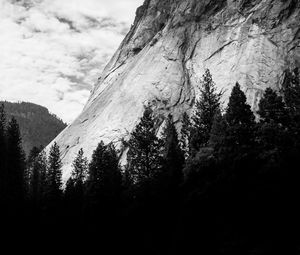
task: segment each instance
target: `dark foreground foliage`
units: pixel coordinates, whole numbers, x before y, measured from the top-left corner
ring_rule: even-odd
[[[89,164],[81,149],[74,161],[71,176],[64,188],[62,184],[60,151],[57,144],[53,144],[47,158],[44,152],[33,150],[26,167],[21,147],[17,123],[13,120],[6,124],[4,109],[0,107],[0,152],[1,210],[2,232],[6,233],[6,239],[18,244],[26,240],[26,247],[43,253],[53,249],[58,253],[60,244],[70,252],[74,250],[104,254],[238,254],[300,254],[300,210],[298,204],[300,193],[300,132],[300,100],[293,95],[300,95],[299,75],[297,70],[287,73],[281,95],[270,89],[266,90],[260,102],[257,117],[252,113],[239,84],[234,87],[227,108],[223,111],[209,71],[205,75],[200,97],[193,116],[184,115],[182,134],[179,139],[172,116],[166,117],[164,130],[157,136],[155,117],[150,107],[146,107],[143,117],[127,143],[128,164],[122,171],[119,166],[119,154],[113,145],[100,142]]]

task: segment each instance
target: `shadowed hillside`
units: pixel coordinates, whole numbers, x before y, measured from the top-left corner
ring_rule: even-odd
[[[44,147],[62,131],[66,126],[66,124],[56,116],[50,113],[47,108],[31,103],[24,102],[18,103],[4,102],[0,102],[4,104],[8,119],[14,116],[19,124],[23,142],[23,147],[25,151],[26,155],[28,155],[30,151],[34,146],[38,147],[42,146]]]

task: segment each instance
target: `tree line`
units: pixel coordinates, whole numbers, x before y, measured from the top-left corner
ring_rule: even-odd
[[[48,109],[44,107],[31,103],[25,102],[15,103],[3,101],[0,101],[0,104],[4,104],[7,119],[13,117],[17,120],[19,127],[22,139],[22,146],[27,158],[33,146],[39,147],[48,145],[67,125],[63,121],[53,114],[49,113]]]
[[[119,167],[120,154],[113,144],[99,143],[89,163],[81,148],[73,162],[71,176],[64,186],[62,179],[62,168],[60,148],[55,142],[50,149],[49,155],[35,147],[25,162],[18,126],[14,118],[6,124],[4,109],[0,107],[0,145],[1,203],[7,211],[3,214],[10,224],[30,226],[36,233],[50,236],[55,239],[60,234],[84,247],[85,240],[89,245],[113,254],[120,250],[134,254],[192,254],[196,251],[201,254],[272,254],[280,252],[287,254],[298,254],[300,250],[299,234],[295,234],[300,225],[298,203],[300,191],[298,166],[300,162],[300,90],[298,69],[287,71],[280,91],[266,89],[260,102],[258,111],[254,114],[247,103],[246,96],[237,82],[233,88],[226,109],[221,102],[222,92],[218,91],[208,69],[199,84],[200,91],[191,114],[184,113],[179,129],[171,115],[165,117],[162,130],[158,131],[158,121],[150,105],[146,106],[142,118],[131,134],[130,139],[123,144],[128,149],[126,166]]]

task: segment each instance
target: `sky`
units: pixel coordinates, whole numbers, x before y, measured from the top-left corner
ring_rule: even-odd
[[[92,88],[104,67],[125,36],[134,20],[136,8],[142,4],[143,0],[0,0],[0,100],[31,102],[45,106],[53,113],[68,123],[72,122],[81,111],[88,98]]]

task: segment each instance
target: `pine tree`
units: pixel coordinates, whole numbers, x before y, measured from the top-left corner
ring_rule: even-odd
[[[252,125],[254,122],[254,116],[251,110],[251,106],[247,104],[247,100],[246,96],[242,90],[241,91],[239,83],[236,83],[232,90],[231,97],[230,95],[228,106],[226,112],[226,119],[229,125]]]
[[[125,190],[130,190],[130,189],[133,185],[134,184],[133,175],[132,175],[128,164],[127,166],[126,164],[125,168],[122,173],[122,188]]]
[[[195,112],[192,118],[193,122],[193,125],[191,139],[191,150],[194,155],[201,147],[209,145],[208,144],[210,133],[212,126],[214,117],[216,113],[220,108],[220,100],[223,92],[218,92],[215,84],[212,79],[212,77],[208,68],[203,76],[200,91],[200,96],[196,103],[196,107]]]
[[[292,114],[298,113],[300,116],[300,88],[299,69],[295,68],[292,72],[289,70],[286,71],[285,79],[282,86],[283,90],[284,98],[284,100],[287,106],[291,113]]]
[[[117,216],[119,212],[120,195],[122,184],[122,177],[119,165],[119,160],[117,152],[112,144],[104,145],[103,141],[101,141],[93,153],[89,167],[88,176],[86,184],[86,199],[87,203],[85,207],[85,217],[89,223],[90,228],[96,231],[100,226],[103,231],[108,231],[114,228],[115,224],[118,224],[118,218]]]
[[[221,111],[217,111],[214,117],[213,125],[211,130],[209,144],[216,150],[225,145],[225,143],[224,145],[226,135],[226,131],[228,128],[225,118],[222,114]]]
[[[190,150],[189,146],[191,134],[191,122],[189,117],[187,113],[185,112],[183,115],[182,120],[182,124],[180,142],[180,146],[184,154],[185,159],[187,159],[190,155]]]
[[[34,146],[31,150],[27,159],[27,166],[30,167],[31,167],[37,157],[42,150],[42,147],[38,148],[39,147]]]
[[[122,172],[122,198],[123,202],[128,203],[129,203],[129,201],[133,199],[134,195],[134,191],[133,193],[134,188],[134,184],[133,175],[130,170],[129,165],[127,164]]]
[[[140,122],[132,133],[130,139],[128,143],[129,147],[128,155],[128,159],[130,170],[133,175],[134,182],[142,182],[151,180],[155,175],[155,174],[161,170],[163,157],[162,153],[163,147],[163,141],[157,137],[153,114],[153,113],[150,107],[146,107],[142,118]]]
[[[2,103],[0,106],[0,169],[3,169],[4,167],[5,149],[5,135],[6,119],[6,115],[4,110],[4,106]]]
[[[78,153],[73,163],[73,170],[71,178],[75,180],[75,186],[77,182],[79,182],[83,183],[86,177],[88,169],[88,161],[86,157],[84,157],[84,152],[82,148],[81,148]]]
[[[104,165],[104,158],[106,147],[103,141],[101,141],[93,152],[91,161],[89,165],[88,174],[88,178],[87,183],[89,196],[92,196],[92,199],[97,200],[97,194],[99,194],[101,185],[100,183],[101,179],[101,172],[103,171]]]
[[[227,144],[231,147],[236,149],[241,146],[251,145],[253,143],[254,139],[255,118],[250,106],[246,103],[247,99],[244,93],[240,88],[240,84],[236,83],[232,90],[225,116],[226,121],[228,125]]]
[[[67,182],[65,192],[65,198],[68,208],[72,214],[78,215],[79,212],[81,212],[83,203],[84,195],[84,182],[85,182],[88,169],[88,161],[86,157],[84,157],[84,153],[82,148],[81,148],[78,153],[73,163],[73,169],[72,174],[68,181]]]
[[[7,176],[5,160],[6,158],[6,148],[5,133],[6,121],[6,117],[3,104],[1,104],[0,107],[0,197],[3,198],[5,193],[6,187]]]
[[[277,93],[270,88],[267,88],[259,104],[259,109],[258,113],[261,117],[261,121],[267,123],[274,122],[283,125],[287,124],[288,113],[287,111],[284,103],[282,97],[277,95]]]
[[[7,165],[8,183],[9,195],[13,200],[21,202],[25,197],[25,186],[24,182],[25,166],[25,156],[24,152],[22,148],[22,142],[20,133],[19,126],[15,118],[12,118],[8,124],[7,131]]]
[[[293,137],[295,146],[299,149],[300,147],[300,90],[299,69],[297,68],[292,71],[294,72],[286,71],[286,77],[282,86],[283,90],[285,104],[286,104],[289,115],[290,120],[289,124],[290,128],[290,136]]]
[[[92,159],[89,165],[89,172],[87,182],[87,194],[91,204],[94,204],[97,208],[97,206],[105,203],[108,204],[115,203],[119,196],[119,193],[121,189],[122,176],[118,164],[118,159],[117,152],[112,144],[106,145],[105,146],[102,140],[98,145],[95,151],[93,152]]]
[[[37,206],[43,200],[45,192],[46,181],[47,165],[47,159],[46,154],[43,150],[37,155],[35,156],[32,163],[31,164],[30,170],[31,174],[30,175],[29,190],[30,198],[34,205]]]
[[[183,171],[182,173],[184,162],[184,154],[180,147],[178,137],[177,131],[173,122],[173,117],[169,114],[167,121],[165,129],[163,134],[164,146],[164,159],[163,174],[166,178],[164,180],[164,185],[169,185],[172,191],[177,190],[183,179]]]
[[[265,92],[259,104],[259,108],[258,113],[260,116],[260,120],[258,132],[258,136],[261,147],[262,145],[262,150],[267,150],[265,149],[273,150],[274,153],[279,153],[288,143],[288,131],[290,119],[286,106],[281,96],[278,96],[276,92],[269,88]],[[267,152],[268,155],[271,152]],[[270,155],[266,156],[269,157]],[[263,155],[263,153],[260,154]]]
[[[26,192],[29,196],[30,198],[31,194],[31,189],[32,175],[34,174],[35,168],[34,170],[34,165],[35,161],[42,149],[34,146],[31,150],[27,159],[26,165],[25,178]]]
[[[56,142],[51,146],[48,158],[47,184],[46,195],[46,196],[49,201],[49,202],[54,204],[61,199],[62,191],[62,165],[61,160],[60,149],[57,143]]]

